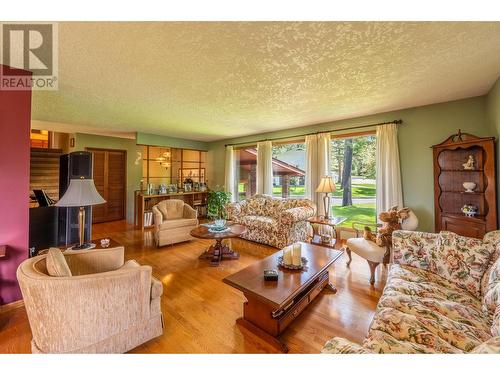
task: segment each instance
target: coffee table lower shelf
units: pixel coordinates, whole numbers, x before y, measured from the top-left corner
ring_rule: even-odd
[[[248,301],[244,303],[243,316],[237,320],[237,324],[243,327],[267,342],[277,349],[285,353],[289,351],[288,346],[280,340],[280,335],[320,293],[324,288],[336,294],[337,290],[329,281],[329,274],[326,270],[313,282],[300,293],[286,306],[283,309],[277,310],[270,304],[249,294],[243,293]]]

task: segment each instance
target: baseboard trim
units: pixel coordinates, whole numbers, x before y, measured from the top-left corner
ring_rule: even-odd
[[[24,307],[24,301],[22,300],[17,300],[19,301],[12,302],[4,305],[0,305],[0,314],[8,312],[19,308]]]

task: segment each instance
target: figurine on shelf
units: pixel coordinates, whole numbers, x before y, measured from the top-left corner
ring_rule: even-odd
[[[462,164],[464,170],[473,170],[474,168],[474,163],[475,163],[473,155],[469,155],[468,158],[467,162]]]
[[[467,204],[462,207],[462,212],[468,217],[474,217],[477,213],[477,207],[473,205]]]

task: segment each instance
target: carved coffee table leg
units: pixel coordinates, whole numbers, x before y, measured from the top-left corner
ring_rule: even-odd
[[[222,239],[216,239],[216,243],[214,244],[213,251],[214,249],[212,260],[211,258],[210,265],[213,266],[218,266],[220,263],[222,259],[223,246],[222,245]]]

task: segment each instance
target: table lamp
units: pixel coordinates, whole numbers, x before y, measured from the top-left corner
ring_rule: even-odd
[[[323,199],[325,215],[324,214],[324,219],[330,219],[330,193],[334,192],[337,189],[333,180],[330,176],[326,176],[321,179],[321,180],[319,185],[316,190],[316,192],[321,193],[325,193],[325,195]]]
[[[78,223],[79,227],[79,245],[71,248],[73,250],[81,250],[90,248],[93,244],[84,243],[85,221],[85,206],[90,206],[104,203],[106,202],[98,192],[96,189],[93,179],[84,179],[83,177],[79,179],[71,179],[69,186],[62,198],[54,206],[65,207],[79,207]]]

